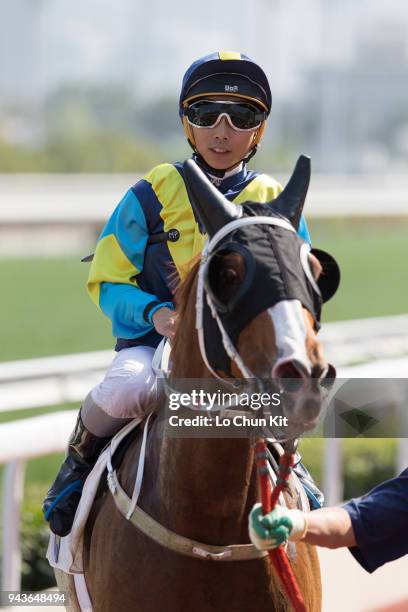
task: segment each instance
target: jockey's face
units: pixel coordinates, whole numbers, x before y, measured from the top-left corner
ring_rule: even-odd
[[[210,128],[198,128],[192,127],[196,147],[198,152],[210,167],[221,170],[237,166],[250,150],[257,133],[258,128],[248,131],[237,131],[229,124],[226,117],[222,117],[220,122],[214,127]],[[225,100],[240,101],[236,97],[216,95],[214,99],[221,100]],[[208,95],[206,99],[211,98]]]

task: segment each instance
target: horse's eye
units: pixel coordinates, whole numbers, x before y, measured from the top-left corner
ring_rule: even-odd
[[[237,281],[238,281],[238,275],[237,271],[232,268],[226,268],[221,271],[221,282],[223,282],[227,284],[232,284]]]
[[[241,256],[236,253],[223,255],[220,255],[214,258],[210,267],[210,285],[215,296],[222,302],[226,304],[230,301],[239,289],[245,274],[245,265]]]

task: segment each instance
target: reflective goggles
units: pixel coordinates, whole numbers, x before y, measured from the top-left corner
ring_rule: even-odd
[[[250,131],[258,128],[267,117],[267,113],[262,111],[255,106],[244,102],[205,100],[200,100],[183,109],[183,113],[191,125],[197,128],[212,128],[219,124],[224,115],[232,128],[238,131]]]

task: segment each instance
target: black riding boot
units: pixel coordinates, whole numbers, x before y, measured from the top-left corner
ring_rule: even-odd
[[[53,484],[50,488],[43,504],[43,510],[45,518],[49,523],[51,531],[60,536],[65,536],[70,532],[77,507],[79,503],[85,479],[96,462],[101,451],[111,438],[107,437],[97,437],[86,429],[79,413],[76,425],[69,441],[68,453]]]
[[[312,510],[318,509],[324,505],[324,494],[317,486],[313,478],[302,462],[300,454],[296,451],[295,459],[295,463],[293,470],[298,477],[307,495],[311,509]]]

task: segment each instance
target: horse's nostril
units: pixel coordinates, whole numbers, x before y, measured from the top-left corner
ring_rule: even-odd
[[[289,361],[283,363],[278,367],[276,371],[276,375],[281,379],[302,378],[302,374],[293,362]]]
[[[303,387],[305,375],[297,365],[292,361],[287,361],[278,365],[273,373],[274,377],[279,379],[280,386],[283,391],[290,393],[296,393]]]

